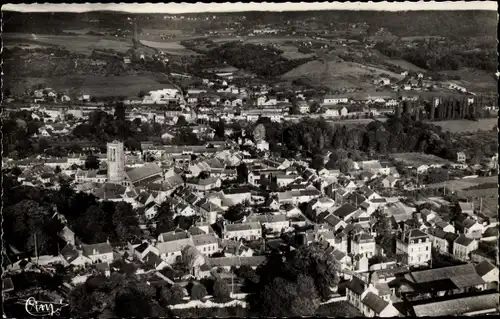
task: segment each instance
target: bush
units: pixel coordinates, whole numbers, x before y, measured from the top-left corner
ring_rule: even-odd
[[[213,294],[214,298],[218,301],[225,301],[229,299],[230,297],[230,289],[228,285],[224,280],[220,279],[216,279],[215,281],[213,290],[214,290]]]
[[[207,294],[206,288],[203,285],[199,284],[194,284],[191,290],[191,299],[195,300],[199,300],[203,301],[203,300]]]

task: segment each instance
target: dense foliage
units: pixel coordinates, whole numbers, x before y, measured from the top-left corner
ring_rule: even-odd
[[[312,316],[322,300],[328,299],[331,294],[330,288],[335,287],[338,282],[338,266],[332,255],[324,253],[324,246],[320,243],[314,243],[308,246],[303,246],[297,250],[288,253],[284,260],[281,255],[269,255],[267,262],[258,268],[256,273],[252,275],[252,271],[247,269],[244,274],[246,291],[255,292],[248,297],[250,308],[261,316],[271,317]]]
[[[380,52],[392,58],[399,59],[403,59],[425,69],[432,71],[453,70],[457,70],[463,67],[480,69],[492,72],[496,69],[497,62],[496,51],[496,46],[492,44],[488,46],[480,48],[471,48],[471,50],[465,49],[463,45],[458,45],[454,42],[449,43],[447,39],[444,43],[431,39],[426,41],[422,41],[415,45],[409,46],[402,42],[378,42],[375,46]]]
[[[305,152],[311,155],[324,153],[326,149],[335,150],[336,156],[344,152],[348,157],[360,152],[384,154],[394,152],[422,152],[435,155],[452,160],[456,160],[456,152],[466,150],[473,156],[476,152],[469,140],[456,139],[451,132],[443,132],[437,126],[412,119],[409,115],[404,114],[401,118],[395,116],[391,117],[385,122],[374,121],[365,126],[357,126],[335,125],[324,120],[307,118],[295,123],[289,122],[277,123],[264,119],[259,120],[258,124],[262,123],[265,127],[266,140],[268,141],[273,152],[279,153],[283,156],[292,156],[297,152]],[[482,154],[493,154],[493,145],[483,145]],[[342,167],[335,167],[335,163],[329,163],[329,169]],[[486,134],[494,134],[492,131]],[[341,163],[340,158],[337,165]]]
[[[226,63],[239,69],[243,69],[264,77],[275,77],[283,74],[311,60],[311,58],[288,60],[281,55],[283,52],[271,46],[267,46],[251,44],[243,44],[239,42],[229,42],[208,51],[203,59],[207,59],[214,65],[221,65]],[[192,66],[194,69],[202,67],[202,60]]]

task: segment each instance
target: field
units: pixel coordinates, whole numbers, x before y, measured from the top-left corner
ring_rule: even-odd
[[[448,131],[452,133],[470,132],[474,132],[480,130],[491,130],[499,121],[495,118],[487,118],[485,119],[479,119],[478,121],[462,120],[456,120],[440,121],[432,122],[433,125],[436,125],[441,127],[443,131]]]
[[[389,156],[397,161],[403,162],[415,167],[422,165],[442,164],[443,165],[451,163],[451,162],[445,159],[429,154],[418,153],[412,152],[414,153],[394,153]]]
[[[25,89],[41,83],[46,87],[50,87],[58,91],[68,94],[88,94],[96,97],[119,96],[137,96],[140,90],[148,91],[167,87],[167,85],[164,77],[151,74],[145,74],[141,75],[117,76],[95,76],[91,75],[83,76],[71,76],[52,78],[23,78],[22,82],[12,83],[12,92],[21,92]]]
[[[463,191],[468,189],[468,188],[483,184],[497,183],[499,177],[495,176],[490,177],[485,177],[469,178],[456,180],[452,180],[445,182],[437,183],[426,185],[427,188],[441,188],[446,186],[448,189],[457,190]]]
[[[156,41],[140,40],[141,44],[145,46],[157,49],[169,54],[176,55],[200,55],[197,53],[187,49],[182,45],[179,42],[175,41],[162,42]]]
[[[276,47],[280,50],[283,51],[283,52],[282,56],[286,58],[291,60],[296,59],[307,58],[315,55],[314,53],[310,54],[306,54],[299,52],[297,47],[292,45],[284,45]]]
[[[86,35],[72,36],[74,35],[40,35],[28,34],[4,33],[3,35],[4,45],[7,47],[20,46],[20,44],[33,44],[51,46],[63,48],[76,53],[89,54],[95,49],[112,49],[118,52],[125,52],[132,47],[132,41],[123,39],[118,39],[111,37],[106,37]]]
[[[333,90],[344,89],[353,89],[358,88],[365,89],[372,89],[375,87],[372,83],[373,79],[381,76],[385,76],[397,80],[401,80],[403,76],[389,71],[352,62],[346,62],[338,60],[336,61],[328,61],[326,64],[321,61],[310,61],[290,71],[282,76],[283,79],[291,80],[301,78],[305,78],[328,87]]]
[[[449,76],[457,76],[461,79],[452,81],[465,87],[473,92],[480,93],[480,92],[491,93],[497,93],[497,82],[496,77],[494,72],[488,72],[483,70],[473,69],[461,69],[456,71],[451,71],[439,72]]]

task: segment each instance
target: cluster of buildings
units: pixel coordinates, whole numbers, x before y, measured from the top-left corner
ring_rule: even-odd
[[[214,269],[229,269],[243,265],[256,267],[265,261],[265,254],[272,250],[282,252],[315,242],[323,242],[340,266],[340,274],[346,284],[345,299],[366,316],[387,316],[419,314],[441,314],[439,303],[476,304],[473,300],[480,299],[483,305],[465,309],[460,314],[486,311],[491,304],[491,294],[498,276],[497,263],[478,252],[482,243],[498,239],[498,226],[495,218],[484,216],[471,203],[459,202],[454,208],[442,199],[430,198],[423,200],[427,208],[399,196],[381,196],[382,189],[396,189],[398,182],[406,182],[391,161],[372,160],[351,163],[352,170],[347,173],[326,169],[316,170],[309,168],[307,162],[267,157],[250,158],[234,144],[223,142],[209,146],[160,146],[144,143],[141,156],[126,152],[121,141],[107,144],[107,153],[100,155],[102,166],[99,170],[74,169],[73,165],[82,165],[82,157],[67,157],[65,164],[58,164],[65,174],[72,177],[75,189],[95,195],[99,200],[129,202],[136,212],[144,237],[116,246],[106,242],[88,245],[79,241],[68,224],[59,235],[66,243],[58,256],[41,256],[37,262],[38,267],[59,263],[84,269],[98,269],[109,275],[112,262],[124,258],[139,265],[139,273],[153,273],[173,267],[190,256],[189,274],[199,279],[212,275]],[[176,216],[194,217],[194,224],[188,229],[177,229],[152,237],[160,206],[167,201]],[[57,184],[51,178],[50,164],[25,164],[19,179],[30,186],[30,178],[49,178],[48,183]],[[381,245],[377,238],[381,235],[374,230],[374,225],[381,214],[389,220],[389,232],[394,240],[394,248]],[[435,252],[461,262],[458,266],[434,268]],[[244,163],[248,170],[247,181],[238,183],[238,166]],[[227,219],[226,212],[240,206],[242,216],[239,220]],[[20,261],[9,266],[8,272],[26,268],[26,261]],[[153,155],[153,163],[140,160],[145,153]],[[442,213],[444,205],[454,213]],[[448,308],[447,314],[454,314],[456,309]]]

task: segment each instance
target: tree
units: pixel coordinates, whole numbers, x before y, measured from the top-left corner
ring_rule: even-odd
[[[260,316],[269,317],[285,317],[312,316],[319,305],[319,299],[314,287],[314,280],[308,276],[300,275],[295,282],[280,277],[276,278],[265,286],[261,298],[262,303],[259,310]]]
[[[245,215],[245,209],[243,205],[241,204],[236,204],[238,205],[230,206],[228,209],[224,214],[224,218],[229,221],[234,222],[241,220]]]
[[[156,230],[157,234],[159,234],[173,230],[176,227],[174,221],[174,213],[171,206],[169,202],[163,202],[159,207],[157,213],[157,221]]]
[[[185,117],[181,115],[180,117],[179,115],[177,122],[176,121],[176,126],[187,126],[188,124],[188,123],[185,118]]]
[[[258,124],[254,129],[253,134],[254,140],[257,142],[266,138],[266,129],[264,125],[262,124]]]
[[[116,103],[115,107],[114,114],[115,119],[121,121],[125,121],[126,119],[126,112],[125,107],[123,103],[119,102],[120,103]]]
[[[213,294],[214,298],[217,300],[222,302],[228,300],[230,297],[230,289],[228,284],[223,280],[219,278],[217,278],[214,283]]]
[[[46,138],[40,138],[38,142],[38,150],[41,152],[43,152],[50,147],[50,145]]]
[[[207,294],[206,288],[202,285],[197,283],[194,283],[191,289],[191,298],[194,300],[198,300],[203,301],[205,297]]]
[[[318,155],[314,155],[312,161],[311,168],[316,169],[314,170],[318,171],[324,167],[324,158],[322,155],[316,154]]]
[[[181,303],[183,301],[184,293],[183,288],[176,284],[170,287],[165,286],[161,288],[160,293],[160,298],[161,302],[165,305],[173,305]]]
[[[248,174],[249,174],[247,165],[243,162],[241,162],[239,166],[237,168],[237,179],[238,183],[248,183]]]
[[[54,170],[55,175],[56,174],[60,174],[61,173],[61,169],[59,165],[57,165]]]
[[[84,164],[85,165],[85,169],[89,170],[92,169],[99,169],[100,165],[99,159],[95,155],[91,154],[87,156],[87,157]]]
[[[146,97],[146,91],[141,89],[138,94],[139,99],[140,98],[144,98],[145,95]]]
[[[220,119],[216,127],[215,134],[215,136],[220,137],[218,138],[224,139],[225,137],[225,124],[224,120]]]

